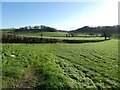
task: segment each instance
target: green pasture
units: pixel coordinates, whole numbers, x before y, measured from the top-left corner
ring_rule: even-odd
[[[29,32],[23,31],[25,32],[17,32],[13,33],[13,34],[21,36],[31,37],[35,37],[42,38],[40,37],[45,38],[59,39],[72,40],[103,40],[104,38],[105,37],[100,37],[99,34],[96,38],[96,36],[92,36],[88,34],[78,34],[77,37],[66,37],[66,34],[69,34],[66,32],[42,32],[42,36],[41,37],[41,32],[37,32],[27,31]]]
[[[109,40],[107,41],[95,43],[74,44],[2,44],[2,78],[3,88],[15,87],[20,88],[24,88],[28,87],[35,88],[62,88],[66,89],[73,88],[79,88],[83,89],[89,88],[97,90],[97,89],[108,88],[118,88],[120,83],[118,65],[119,61],[118,60],[118,40]]]
[[[45,37],[65,37],[67,33],[68,32],[42,32],[42,36]],[[41,32],[35,31],[22,31],[24,32],[20,31],[22,32],[14,32],[13,34],[27,36],[36,36],[41,37]]]

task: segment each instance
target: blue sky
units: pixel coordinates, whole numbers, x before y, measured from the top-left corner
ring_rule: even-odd
[[[112,7],[111,6],[113,3],[103,2],[2,2],[2,27],[4,28],[17,27],[33,25],[45,25],[57,28],[58,29],[65,29],[69,30],[74,29],[88,25],[90,26],[109,25],[113,25],[117,24],[116,17],[117,17],[116,13],[117,14],[115,5]],[[110,7],[113,8],[110,10]],[[111,14],[112,12],[112,16]],[[113,9],[113,12],[112,11]]]

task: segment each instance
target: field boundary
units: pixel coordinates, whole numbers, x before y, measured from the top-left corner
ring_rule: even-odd
[[[5,36],[3,33],[2,39],[2,43],[32,43],[36,44],[39,43],[37,44],[42,43],[87,43],[94,42],[98,42],[107,41],[103,39],[104,40],[70,40],[62,39],[64,40],[60,39],[46,38],[44,38],[40,37],[42,38],[34,37],[20,36],[14,35],[10,35],[6,34]]]

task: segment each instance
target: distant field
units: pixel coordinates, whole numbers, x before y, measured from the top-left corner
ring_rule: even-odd
[[[91,35],[87,34],[80,34],[76,35],[79,37],[66,37],[66,34],[69,34],[66,32],[42,32],[42,38],[48,38],[61,39],[74,40],[102,40],[105,38],[103,37],[91,37]],[[29,31],[30,32],[18,32],[14,33],[14,34],[22,36],[33,37],[40,37],[41,39],[41,33],[39,32],[33,32],[33,33]]]
[[[43,37],[65,37],[67,33],[68,32],[42,32]],[[22,32],[15,32],[14,34],[28,36],[41,36],[41,32],[29,31],[28,32],[26,31]]]
[[[118,62],[118,40],[108,40],[110,41],[106,41],[97,43],[76,44],[2,44],[2,54],[3,78],[3,87],[18,87],[20,88],[33,87],[42,88],[40,87],[59,88],[95,88],[100,90],[100,88],[110,88],[115,87],[113,88],[119,87],[120,79],[119,81]]]
[[[103,40],[105,38],[103,37],[42,37],[45,38],[52,38],[59,39],[72,40]]]
[[[66,34],[69,34],[66,32],[42,32],[42,35],[45,37],[66,37]],[[14,34],[21,35],[34,36],[41,36],[41,32],[35,31],[23,31],[19,32],[14,32]],[[83,33],[81,34],[76,35],[78,36],[91,36],[91,35]],[[97,35],[100,36],[100,34]]]

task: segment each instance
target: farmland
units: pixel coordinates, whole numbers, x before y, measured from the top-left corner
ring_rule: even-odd
[[[27,36],[41,36],[41,32],[35,31],[21,31],[19,32],[13,32],[13,34]],[[48,37],[65,37],[67,33],[68,32],[42,32],[43,36]]]
[[[2,80],[3,86],[3,88],[7,88],[11,87],[18,88],[29,88],[27,87],[36,88],[87,88],[93,88],[97,89],[106,88],[118,88],[120,82],[119,78],[118,65],[118,40],[114,39],[102,42],[94,43],[74,44],[64,44],[60,43],[54,44],[2,44],[2,65],[3,73],[2,71],[3,77],[3,82]]]
[[[32,31],[22,31],[18,32],[12,32],[13,34],[25,36],[39,36],[37,37],[41,36],[41,32],[43,36],[46,37],[66,37],[66,34],[68,34],[68,32],[58,32],[60,31],[54,32],[46,32]],[[80,37],[81,35],[83,37],[84,36],[88,37],[91,36],[91,35],[83,33],[80,34],[80,33],[76,36]],[[97,35],[100,36],[100,34]]]
[[[58,39],[63,39],[67,40],[65,39],[70,40],[102,40],[105,38],[103,37],[99,37],[102,35],[98,34],[98,36],[92,36],[88,34],[82,33],[80,35],[80,33],[75,37],[66,37],[67,34],[68,36],[68,32],[58,32],[60,31],[56,32],[43,32],[31,30],[32,31],[24,31],[16,32],[12,32],[12,34],[20,36],[34,37],[36,37],[41,38],[41,32],[42,34],[42,38],[47,38]]]
[[[1,51],[0,60],[0,89],[5,90],[13,89],[18,90],[18,89],[23,90],[29,89],[34,90],[95,90],[120,90],[120,67],[118,42],[120,41],[120,25],[116,23],[117,18],[119,15],[117,17],[118,0],[114,2],[111,0],[108,3],[108,0],[102,0],[102,2],[91,2],[87,1],[83,2],[41,2],[37,0],[37,2],[21,2],[23,1],[16,2],[2,2],[1,5],[2,9],[1,10],[2,18],[1,16],[2,23],[1,21],[0,34]]]

